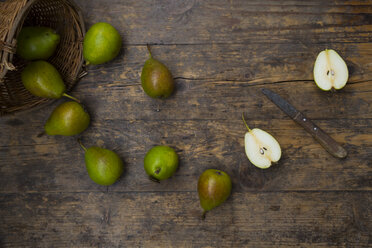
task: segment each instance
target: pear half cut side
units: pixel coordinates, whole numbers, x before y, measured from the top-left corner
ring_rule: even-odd
[[[349,75],[347,66],[345,62],[339,54],[335,51],[331,49],[327,49],[319,53],[315,62],[314,67],[313,73],[315,82],[319,88],[325,91],[329,91],[333,88],[337,90],[343,88],[346,84],[348,80]]]
[[[258,128],[254,128],[245,134],[245,151],[248,158],[252,164],[259,168],[264,169],[268,168],[275,162],[279,161],[281,157],[281,149],[279,144],[273,136],[266,132]]]

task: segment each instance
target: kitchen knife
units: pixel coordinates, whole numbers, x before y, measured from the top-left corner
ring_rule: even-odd
[[[289,103],[279,95],[268,89],[262,89],[262,93],[275,104],[285,113],[301,126],[314,137],[314,139],[318,141],[330,154],[338,158],[345,158],[347,155],[347,151],[342,147],[332,138],[317,126],[309,119],[296,109]]]

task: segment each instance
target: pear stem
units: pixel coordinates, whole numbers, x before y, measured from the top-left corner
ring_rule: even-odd
[[[242,113],[242,119],[245,125],[249,132],[251,131],[251,130],[247,124],[244,117],[244,113]]]
[[[201,217],[203,221],[204,219],[205,221],[207,211],[205,210],[204,210]]]
[[[152,53],[151,52],[150,45],[148,44],[146,44],[150,57],[151,59],[152,57]]]
[[[157,179],[151,176],[149,176],[149,179],[154,182],[159,183],[161,182]]]
[[[77,139],[78,142],[82,148],[85,152],[87,151],[86,147],[83,145],[80,139]]]
[[[75,101],[79,103],[81,103],[79,102],[81,101],[76,98],[72,96],[65,93],[62,94],[62,95]]]

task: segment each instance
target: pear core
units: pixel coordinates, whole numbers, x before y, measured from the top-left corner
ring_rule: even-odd
[[[276,162],[280,160],[281,156],[281,149],[279,144],[273,136],[266,132],[260,129],[256,128],[251,130],[244,119],[244,115],[242,113],[242,118],[244,123],[248,130],[248,131],[245,135],[245,151],[248,158],[252,164],[259,168],[265,169],[271,166],[272,162]]]
[[[333,88],[337,90],[343,88],[346,84],[348,80],[348,70],[347,66],[345,62],[337,52],[331,49],[327,49],[319,53],[316,60],[314,65],[314,69],[313,73],[315,82],[319,88],[325,91],[329,91]]]

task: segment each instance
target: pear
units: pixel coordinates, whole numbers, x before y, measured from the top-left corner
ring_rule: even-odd
[[[84,149],[85,153],[85,162],[87,171],[90,178],[97,184],[106,186],[111,185],[117,181],[122,174],[124,170],[124,166],[123,162],[119,156],[114,152],[110,150],[94,146],[87,149],[84,145],[83,146],[79,140],[80,145]]]
[[[88,64],[93,64],[95,65],[104,63],[110,61],[118,55],[122,45],[122,40],[120,35],[114,27],[108,23],[102,22],[93,25],[87,32],[84,38],[83,45],[83,55]]]
[[[56,107],[50,116],[46,123],[44,127],[45,129],[45,133],[49,135],[58,135],[69,136],[76,135],[82,132],[89,126],[90,120],[90,116],[85,110],[82,105],[75,101],[68,101],[70,102],[65,102]]]
[[[153,181],[158,181],[166,179],[170,177],[174,174],[178,167],[178,156],[173,148],[166,146],[155,146],[149,150],[146,155],[144,159],[144,168],[146,172],[150,177]]]
[[[21,74],[21,77],[24,87],[32,94],[39,97],[55,99],[61,98],[63,96],[67,97],[76,101],[79,100],[65,93],[66,89],[63,81],[61,76],[55,67],[51,64],[45,61],[40,60],[29,63],[23,70]]]
[[[346,84],[348,80],[348,70],[347,66],[345,62],[337,52],[331,49],[327,49],[319,53],[315,62],[314,67],[313,73],[315,82],[319,88],[325,91],[328,91],[334,88],[337,90],[343,88]]]
[[[24,59],[29,60],[38,60],[40,59],[45,60],[52,56],[56,49],[60,41],[60,36],[53,29],[46,27],[23,27],[20,32],[17,39],[17,54]]]
[[[207,212],[220,205],[225,202],[231,193],[232,185],[231,180],[228,174],[220,170],[214,169],[208,169],[201,174],[198,181],[198,192],[201,206],[204,210],[202,217],[204,219]]]
[[[169,97],[172,93],[174,89],[174,85],[173,78],[171,73],[165,65],[159,61],[153,58],[150,49],[148,45],[147,46],[150,57],[145,63],[143,67],[141,77],[142,87],[147,95],[153,98],[165,98]]]
[[[268,168],[275,162],[279,161],[281,157],[281,149],[279,144],[273,136],[266,132],[260,129],[256,128],[251,130],[248,126],[244,118],[244,114],[242,116],[243,121],[248,130],[248,131],[245,135],[245,151],[248,158],[252,164],[259,168],[264,169]]]

